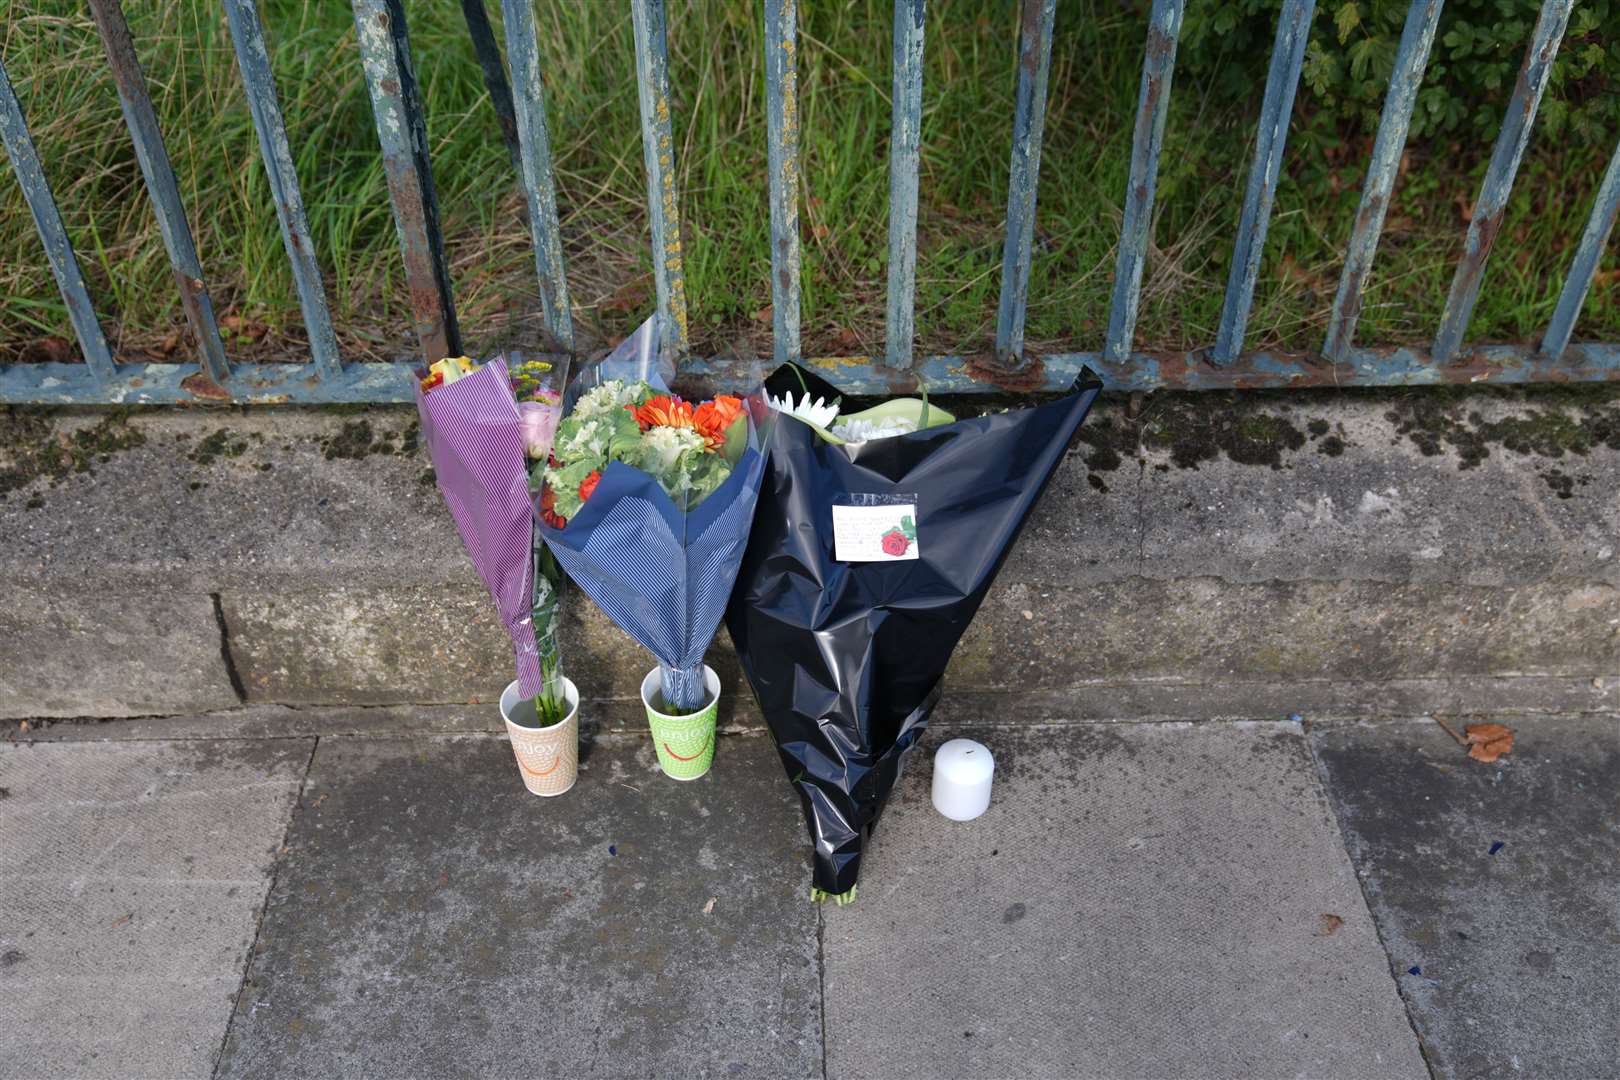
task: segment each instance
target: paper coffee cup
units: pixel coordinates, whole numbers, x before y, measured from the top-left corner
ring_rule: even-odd
[[[577,780],[579,740],[578,690],[570,680],[563,678],[562,684],[569,711],[563,722],[544,728],[534,727],[535,717],[532,700],[521,696],[516,680],[508,685],[501,695],[500,708],[523,781],[528,791],[539,796],[557,796],[571,789]]]
[[[667,776],[679,780],[694,780],[706,774],[712,766],[715,746],[718,701],[721,687],[718,676],[709,666],[703,665],[707,704],[698,713],[684,716],[673,716],[659,711],[653,703],[661,703],[661,670],[656,667],[645,677],[641,686],[641,697],[646,711],[660,766]]]

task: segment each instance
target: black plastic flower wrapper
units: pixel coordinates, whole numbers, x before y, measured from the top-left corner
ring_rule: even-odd
[[[1087,369],[1064,398],[1032,407],[977,417],[884,439],[840,446],[825,441],[808,425],[784,415],[768,435],[769,458],[751,534],[725,618],[745,671],[802,801],[814,848],[814,885],[830,895],[843,895],[856,885],[866,833],[876,822],[908,751],[916,744],[939,697],[942,673],[1034,505],[1102,386]],[[833,505],[881,504],[914,500],[915,557],[874,561],[838,561],[833,525]],[[787,365],[765,382],[771,396],[807,392],[832,402],[841,392],[810,372]]]

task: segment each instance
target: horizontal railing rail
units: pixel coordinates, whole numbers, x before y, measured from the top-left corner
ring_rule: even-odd
[[[1087,366],[1115,390],[1510,383],[1620,380],[1620,343],[1572,343],[1574,327],[1620,210],[1620,145],[1615,148],[1578,242],[1552,320],[1535,345],[1463,345],[1491,253],[1574,0],[1544,0],[1471,217],[1450,292],[1431,349],[1357,347],[1355,328],[1444,0],[1413,0],[1403,29],[1324,341],[1316,354],[1245,350],[1245,341],[1315,2],[1283,0],[1216,339],[1207,349],[1156,354],[1133,348],[1143,273],[1151,240],[1156,181],[1186,0],[1152,0],[1106,334],[1098,350],[1034,355],[1023,347],[1056,0],[1022,0],[1002,277],[993,352],[915,357],[917,217],[927,1],[894,0],[888,275],[884,355],[810,359],[855,393],[888,393],[923,386],[936,393],[1062,390]],[[183,204],[119,0],[89,0],[193,338],[195,363],[115,364],[10,78],[0,62],[0,138],[35,222],[85,363],[19,363],[0,367],[0,403],[406,402],[419,364],[461,352],[460,331],[440,227],[423,106],[414,71],[404,0],[352,0],[358,51],[373,110],[420,357],[392,363],[342,362],[272,73],[265,29],[254,0],[222,0],[309,340],[308,362],[273,364],[228,362]],[[503,3],[504,63],[483,0],[461,0],[467,26],[526,202],[544,325],[559,352],[577,351],[532,0]],[[755,370],[746,363],[691,357],[664,0],[626,0],[632,13],[657,310],[665,343],[688,383],[704,389],[740,387]],[[761,0],[767,98],[773,352],[778,361],[801,360],[797,0]]]

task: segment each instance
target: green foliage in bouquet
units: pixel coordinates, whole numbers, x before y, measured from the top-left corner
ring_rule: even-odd
[[[673,395],[659,393],[646,383],[610,380],[580,396],[572,411],[559,424],[550,462],[544,469],[543,512],[551,525],[561,527],[578,512],[594,490],[601,473],[611,461],[620,461],[653,476],[676,503],[689,511],[723,483],[746,448],[748,436],[747,417],[739,398],[723,395],[695,406]]]

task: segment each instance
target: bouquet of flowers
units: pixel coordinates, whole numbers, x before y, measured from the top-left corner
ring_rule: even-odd
[[[439,487],[476,569],[489,589],[513,644],[519,695],[533,702],[534,726],[544,728],[560,723],[569,713],[560,669],[557,629],[562,573],[536,534],[528,459],[546,461],[560,413],[566,363],[514,357],[509,371],[505,355],[481,364],[462,356],[436,362],[420,380],[416,397],[424,438]]]
[[[764,466],[756,423],[768,413],[762,399],[723,395],[695,404],[672,393],[646,360],[657,353],[656,323],[650,320],[619,352],[575,382],[544,473],[539,507],[540,531],[562,567],[608,616],[656,657],[659,667],[643,681],[642,693],[662,768],[681,780],[703,775],[711,764],[719,680],[701,662],[725,608],[749,532]]]
[[[854,897],[865,836],[875,823],[908,751],[916,744],[939,697],[945,665],[1102,385],[1087,370],[1066,396],[1051,403],[958,421],[920,399],[897,399],[862,413],[840,415],[838,390],[810,372],[786,364],[765,382],[770,402],[782,415],[767,437],[769,461],[759,500],[759,511],[727,613],[728,628],[787,771],[800,794],[814,846],[814,897],[844,901]]]

